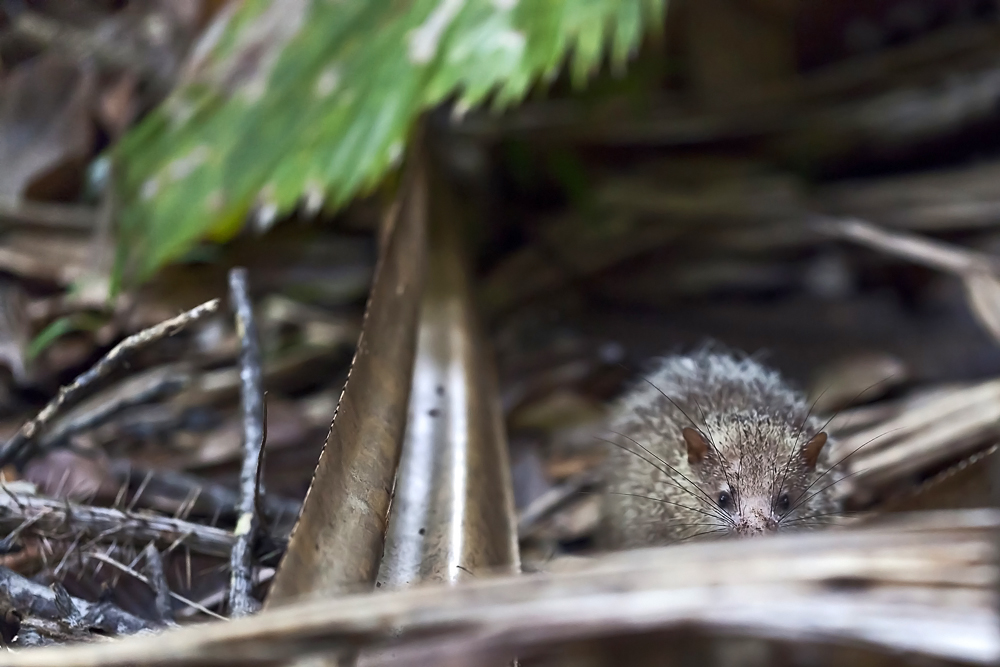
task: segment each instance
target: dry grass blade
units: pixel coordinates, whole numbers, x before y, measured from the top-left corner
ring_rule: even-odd
[[[518,519],[518,532],[521,539],[530,535],[532,531],[542,520],[571,499],[575,498],[587,487],[597,483],[601,480],[601,470],[589,470],[577,474],[549,490],[523,509]]]
[[[133,494],[142,483],[146,489],[137,506],[152,508],[165,513],[179,513],[187,507],[196,513],[211,516],[215,515],[230,517],[236,515],[239,497],[236,492],[219,483],[212,483],[193,475],[167,470],[158,470],[135,467],[131,461],[118,459],[111,462],[110,470],[119,484],[127,486]],[[284,531],[286,537],[290,522],[298,513],[301,506],[297,501],[267,493],[263,498],[263,509],[269,519],[276,521],[271,533],[278,537]]]
[[[96,226],[97,212],[93,209],[82,206],[50,203],[27,202],[17,198],[0,196],[0,220],[7,226],[17,224],[35,228],[42,227],[60,230],[76,230],[89,231]]]
[[[71,436],[99,427],[131,408],[176,394],[191,384],[193,373],[191,367],[182,361],[137,373],[69,409],[51,422],[45,434],[37,438],[36,449],[44,453],[66,443]]]
[[[378,578],[382,587],[399,587],[425,580],[453,582],[486,570],[518,571],[519,562],[509,461],[493,366],[475,314],[462,238],[459,206],[440,178],[431,178],[431,189],[428,269],[421,314],[406,433],[386,541],[386,552]]]
[[[300,602],[238,620],[106,644],[24,652],[7,658],[7,667],[67,667],[263,665],[313,654],[392,647],[401,663],[431,665],[515,655],[525,656],[560,643],[646,631],[724,630],[780,639],[859,643],[880,649],[988,665],[1000,657],[1000,634],[992,597],[996,575],[994,534],[1000,518],[992,509],[914,515],[878,529],[797,534],[747,541],[727,541],[620,553],[594,559],[562,572],[477,579],[457,586],[421,586],[388,592]]]
[[[89,559],[96,560],[109,565],[114,568],[128,575],[145,584],[151,588],[155,588],[154,582],[148,577],[138,572],[134,569],[118,561],[111,557],[101,553],[93,553],[85,555]],[[226,617],[220,615],[213,612],[204,606],[177,594],[171,591],[167,590],[167,595],[172,598],[200,612],[213,617],[219,620],[227,620]]]
[[[416,332],[426,256],[427,179],[419,151],[408,165],[394,215],[386,232],[355,357],[328,436],[296,526],[265,604],[269,605],[308,595],[327,596],[375,579],[382,554],[387,515],[404,429],[416,341]]]

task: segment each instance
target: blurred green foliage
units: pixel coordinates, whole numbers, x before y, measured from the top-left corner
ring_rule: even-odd
[[[639,45],[645,26],[662,26],[666,0],[375,0],[350,2],[330,0],[245,0],[231,3],[204,36],[175,92],[122,141],[115,153],[121,209],[121,244],[115,280],[141,281],[203,239],[225,240],[240,230],[255,206],[265,221],[290,210],[301,201],[334,210],[375,185],[403,157],[408,131],[421,111],[455,94],[459,110],[487,102],[499,110],[522,99],[539,79],[550,81],[567,65],[575,85],[582,85],[609,55],[611,66],[620,69]]]

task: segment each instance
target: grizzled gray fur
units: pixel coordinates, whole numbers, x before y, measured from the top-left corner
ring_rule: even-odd
[[[778,373],[749,358],[707,350],[688,356],[669,356],[619,401],[611,421],[609,438],[618,446],[609,446],[599,542],[605,549],[625,549],[666,544],[693,539],[757,535],[782,531],[814,528],[833,522],[841,509],[836,494],[840,471],[830,471],[832,448],[821,431],[824,422],[812,414],[804,396],[788,387]]]

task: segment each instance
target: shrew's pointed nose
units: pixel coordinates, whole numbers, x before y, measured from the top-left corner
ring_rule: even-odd
[[[741,514],[737,523],[736,532],[743,536],[755,536],[777,532],[777,522],[767,508],[747,507]]]

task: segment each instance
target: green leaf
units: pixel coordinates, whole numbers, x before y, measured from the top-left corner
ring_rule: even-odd
[[[76,315],[60,317],[49,324],[32,340],[28,347],[27,354],[28,359],[34,359],[60,338],[69,333],[80,331],[95,331],[106,322],[103,319],[86,313],[80,313]]]
[[[377,185],[403,154],[408,132],[420,112],[457,93],[458,109],[481,104],[489,97],[497,110],[521,100],[538,79],[551,80],[567,62],[576,85],[582,85],[600,66],[607,51],[612,65],[620,69],[639,45],[643,25],[662,25],[666,0],[246,0],[230,3],[204,37],[175,92],[120,143],[116,150],[122,208],[120,231],[122,248],[118,269],[130,280],[144,280],[164,263],[178,258],[200,238],[225,239],[239,231],[253,206],[278,214],[291,210],[304,195],[336,208]]]

